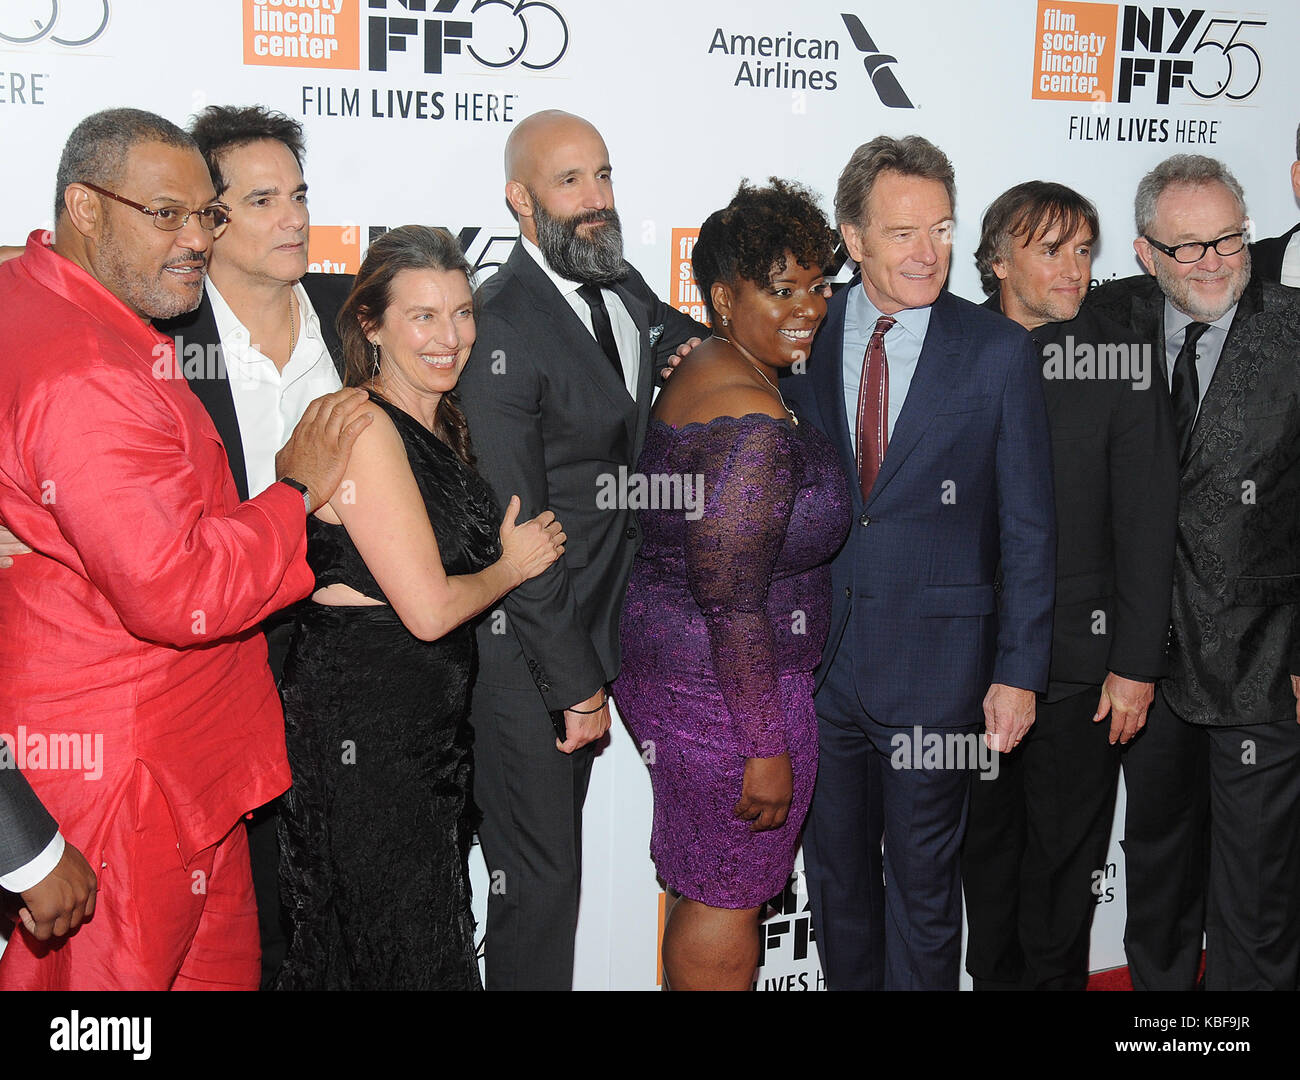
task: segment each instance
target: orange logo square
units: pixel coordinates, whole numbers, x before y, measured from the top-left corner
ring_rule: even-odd
[[[318,7],[287,6],[280,0],[243,0],[244,65],[253,65],[346,69],[359,69],[359,0],[322,0]]]
[[[361,262],[361,227],[356,225],[337,226],[323,225],[310,227],[308,247],[309,272],[343,274],[356,274]]]
[[[691,258],[694,245],[698,237],[699,229],[673,228],[671,234],[671,258],[669,274],[669,302],[678,310],[703,323],[708,321],[708,312],[702,296],[694,279]]]
[[[1046,100],[1111,101],[1118,24],[1118,5],[1038,0],[1035,34],[1035,60],[1032,98]]]

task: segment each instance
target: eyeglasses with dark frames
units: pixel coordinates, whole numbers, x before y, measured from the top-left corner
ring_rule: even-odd
[[[1246,231],[1242,230],[1219,237],[1211,242],[1191,242],[1170,246],[1159,242],[1144,233],[1143,238],[1154,248],[1182,264],[1193,264],[1204,258],[1209,249],[1213,249],[1220,257],[1228,257],[1239,253],[1246,245]]]
[[[142,205],[87,181],[79,181],[82,185],[151,217],[155,226],[161,230],[171,232],[184,228],[191,216],[196,216],[202,229],[211,233],[219,230],[229,223],[232,209],[224,203],[216,202],[196,211],[180,206],[165,206],[155,209]]]

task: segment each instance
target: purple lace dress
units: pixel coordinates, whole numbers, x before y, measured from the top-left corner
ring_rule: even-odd
[[[797,427],[762,413],[675,428],[652,420],[638,467],[640,474],[703,477],[703,507],[639,511],[645,540],[635,562],[621,619],[622,671],[614,686],[616,702],[648,761],[654,795],[651,853],[662,879],[679,894],[714,907],[755,908],[779,893],[788,879],[817,771],[817,731],[811,679],[827,636],[830,605],[830,561],[847,534],[850,502],[846,481],[831,444],[806,422]],[[745,759],[789,752],[795,787],[788,820],[780,829],[755,833],[732,813],[741,793]]]

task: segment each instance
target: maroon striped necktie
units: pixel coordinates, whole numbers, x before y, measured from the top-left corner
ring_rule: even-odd
[[[863,501],[866,502],[879,472],[888,444],[888,364],[884,344],[885,335],[896,322],[891,316],[881,316],[877,321],[867,347],[862,373],[858,401],[856,435],[858,473]]]

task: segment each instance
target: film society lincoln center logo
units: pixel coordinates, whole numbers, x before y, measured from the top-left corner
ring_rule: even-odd
[[[549,70],[559,64],[570,47],[569,27],[560,10],[544,0],[242,0],[244,64],[385,72],[392,68],[438,76],[448,70],[487,71],[518,67],[531,71]]]
[[[1035,32],[1032,98],[1044,100],[1107,102],[1161,105],[1198,103],[1242,103],[1249,99],[1260,85],[1262,73],[1259,45],[1268,28],[1265,16],[1200,8],[1038,0]]]

